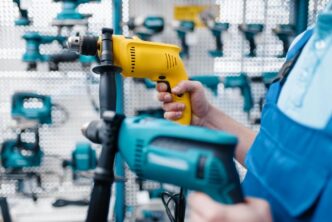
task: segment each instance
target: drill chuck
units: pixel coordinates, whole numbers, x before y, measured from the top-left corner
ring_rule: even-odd
[[[80,54],[90,56],[94,56],[97,54],[98,46],[98,37],[94,36],[72,36],[68,38],[67,45],[69,49],[74,51]]]

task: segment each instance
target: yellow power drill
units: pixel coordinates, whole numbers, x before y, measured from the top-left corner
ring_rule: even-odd
[[[158,83],[162,82],[167,84],[168,89],[167,91],[171,93],[171,89],[177,85],[180,81],[189,79],[183,63],[179,55],[180,51],[179,47],[175,45],[144,41],[136,37],[131,38],[120,35],[112,35],[112,44],[114,65],[119,66],[122,70],[122,75],[126,77],[143,78],[147,78]],[[68,38],[68,47],[73,50],[78,52],[83,55],[96,55],[100,58],[102,55],[102,38],[94,36],[77,36]],[[189,93],[185,93],[182,95],[176,95],[172,94],[173,101],[180,102],[185,104],[185,109],[181,118],[175,122],[186,125],[189,125],[191,121],[191,110],[190,97]]]

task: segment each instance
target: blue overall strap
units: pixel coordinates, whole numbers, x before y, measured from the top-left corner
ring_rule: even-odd
[[[300,50],[301,52],[303,48],[308,41],[312,35],[314,31],[314,27],[311,27],[297,37],[294,41],[290,47],[290,49],[287,54],[286,57],[286,61],[292,60],[298,53]]]

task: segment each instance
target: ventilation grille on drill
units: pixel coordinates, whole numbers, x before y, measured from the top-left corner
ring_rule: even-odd
[[[167,68],[168,69],[175,68],[173,67],[177,66],[177,58],[174,56],[170,54],[166,53],[165,53]]]
[[[221,178],[223,178],[221,174],[220,170],[217,163],[216,162],[212,162],[210,169],[209,176],[208,175],[208,180],[210,184],[222,184],[223,182]]]
[[[142,176],[142,171],[141,167],[143,163],[142,162],[142,156],[144,141],[140,139],[137,139],[136,141],[135,158],[134,166],[135,172],[136,172],[138,176]]]
[[[136,58],[135,53],[135,47],[130,47],[131,61],[131,73],[134,73],[135,69],[135,58],[136,60],[135,56]]]

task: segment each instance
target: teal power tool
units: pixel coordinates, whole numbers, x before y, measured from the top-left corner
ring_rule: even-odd
[[[23,168],[30,167],[40,167],[44,154],[39,144],[39,133],[38,128],[33,128],[31,129],[24,129],[19,132],[17,139],[13,140],[7,140],[2,144],[1,151],[1,161],[2,165],[5,169],[14,170],[19,170]],[[24,137],[25,133],[29,133],[29,135],[33,134],[34,137],[33,142],[27,142],[23,141],[22,137]]]
[[[12,103],[11,112],[12,118],[17,119],[23,119],[37,122],[39,124],[52,124],[52,101],[50,96],[37,94],[32,92],[16,92],[12,97]]]
[[[26,42],[26,51],[23,55],[22,59],[23,61],[28,63],[27,71],[36,70],[37,68],[37,62],[44,62],[49,61],[49,55],[47,55],[41,54],[40,49],[40,45],[45,44],[49,44],[53,42],[53,41],[57,41],[59,44],[63,46],[66,41],[67,38],[65,36],[57,35],[53,36],[49,35],[42,35],[38,32],[26,32],[22,37]]]
[[[22,7],[21,0],[13,0],[14,3],[16,3],[19,10],[19,13],[20,17],[15,20],[15,25],[18,26],[27,26],[31,24],[32,22],[31,18],[29,18],[28,14],[28,10],[23,8]]]
[[[72,168],[73,174],[73,179],[75,180],[77,179],[80,172],[84,172],[92,170],[96,168],[97,162],[96,152],[92,147],[90,143],[82,142],[80,142],[76,144],[76,146],[71,155],[71,160],[67,160],[63,161],[63,167],[65,168],[69,166]]]
[[[253,98],[251,90],[250,79],[245,73],[240,73],[240,75],[234,76],[229,76],[225,77],[223,83],[225,88],[239,88],[241,92],[241,94],[244,100],[243,111],[249,114],[251,109],[253,108],[254,104]]]
[[[212,57],[221,57],[224,55],[223,48],[222,33],[228,30],[229,28],[229,23],[225,23],[215,22],[213,26],[208,28],[211,30],[212,34],[215,38],[216,44],[216,49],[214,50],[209,50],[209,55]]]
[[[62,2],[62,11],[56,15],[56,20],[82,20],[86,19],[91,16],[89,15],[80,13],[77,9],[79,5],[92,2],[101,2],[101,0],[52,0],[55,2]]]
[[[3,167],[7,169],[20,169],[26,167],[35,167],[40,166],[43,157],[43,153],[39,144],[39,134],[38,125],[34,126],[35,127],[21,129],[18,135],[16,140],[7,140],[3,143],[1,151],[1,158]],[[52,108],[51,97],[30,92],[16,92],[12,97],[12,103],[11,112],[12,118],[17,120],[21,122],[26,120],[34,122],[38,124],[52,124]],[[23,136],[27,134],[33,134],[34,138],[33,142],[24,142]]]
[[[296,33],[295,30],[295,26],[290,24],[280,24],[276,27],[272,29],[273,32],[279,39],[283,44],[283,53],[277,57],[282,57],[280,58],[286,57],[286,55],[290,46],[290,44]]]
[[[209,50],[209,55],[212,57],[221,57],[224,55],[223,50],[223,44],[222,37],[222,33],[228,30],[230,25],[229,23],[225,23],[217,22],[216,20],[216,16],[212,13],[208,11],[206,11],[202,13],[201,12],[200,17],[205,26],[211,31],[214,38],[215,38],[216,44],[216,49],[212,50]]]
[[[163,17],[159,16],[149,16],[145,18],[143,18],[143,19],[139,17],[135,18],[135,17],[130,18],[128,22],[125,24],[127,25],[129,30],[131,31],[141,39],[146,41],[150,41],[152,36],[159,34],[164,30],[165,22]]]
[[[111,153],[107,156],[102,152],[100,161],[109,161],[109,165],[110,169],[106,170],[109,176],[109,180],[114,181],[113,168],[113,164],[115,153],[119,152],[128,165],[130,169],[134,172],[141,178],[171,184],[182,187],[189,190],[194,190],[206,193],[212,197],[216,201],[227,204],[233,204],[243,202],[243,196],[238,174],[233,160],[234,156],[234,152],[237,142],[236,137],[226,133],[193,126],[184,126],[165,120],[141,116],[137,117],[125,118],[121,115],[117,115],[112,112],[104,112],[104,120],[112,124],[112,129],[108,136],[113,145]],[[102,143],[104,139],[106,127],[104,122],[100,121],[93,121],[84,127],[82,131],[85,136],[93,142],[98,143]],[[94,208],[93,214],[99,219],[93,221],[106,221],[101,219],[100,214],[102,216],[101,207],[105,203],[99,202],[95,203],[100,209]],[[92,203],[97,199],[96,193],[94,193]],[[97,171],[103,170],[97,167]]]
[[[88,19],[93,15],[89,14],[84,14],[79,12],[78,9],[79,5],[94,2],[101,2],[101,0],[52,0],[55,2],[62,2],[62,10],[57,14],[56,18],[52,21],[52,25],[57,26],[58,28],[59,33],[61,33],[61,29],[64,27],[70,28],[70,29],[78,25],[88,27]]]
[[[262,33],[264,29],[264,25],[262,24],[242,24],[238,26],[238,29],[243,33],[245,38],[249,43],[249,53],[246,55],[249,57],[256,57],[257,55],[256,48],[257,50],[257,45],[255,41],[255,37],[260,33]]]
[[[187,34],[195,31],[195,24],[193,21],[189,21],[183,20],[184,21],[180,21],[179,26],[175,28],[175,30],[180,41],[182,50],[180,53],[181,58],[189,58],[190,54],[189,53],[189,46],[187,43]]]

